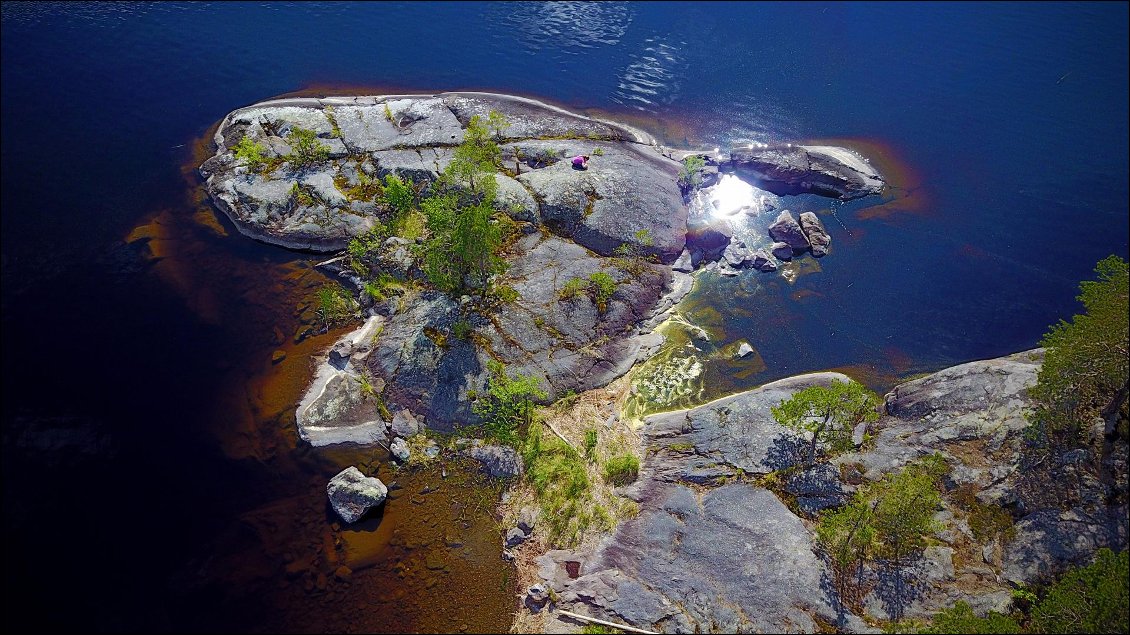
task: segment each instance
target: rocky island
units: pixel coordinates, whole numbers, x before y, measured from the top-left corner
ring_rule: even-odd
[[[379,223],[380,211],[373,200],[352,194],[365,182],[393,174],[426,189],[449,166],[471,118],[500,112],[509,126],[496,134],[502,151],[495,204],[518,229],[505,257],[510,267],[494,284],[512,289],[512,301],[493,311],[470,305],[467,300],[425,289],[409,302],[375,303],[364,297],[372,317],[359,334],[340,343],[326,364],[362,366],[381,384],[387,409],[407,408],[434,429],[449,431],[455,423],[474,421],[467,393],[484,388],[489,360],[499,360],[510,372],[538,377],[551,400],[559,395],[603,386],[624,373],[658,344],[649,327],[690,288],[687,263],[701,264],[727,256],[727,266],[770,262],[773,258],[731,248],[729,223],[689,204],[677,179],[682,166],[644,133],[622,125],[585,118],[528,99],[475,93],[281,100],[253,105],[227,115],[215,135],[217,154],[200,167],[208,194],[246,236],[292,249],[335,253]],[[769,173],[774,160],[782,166],[765,186],[785,192],[803,188],[850,198],[878,192],[884,183],[875,171],[848,150],[800,146],[775,153],[735,152],[733,160],[706,166],[699,202],[707,199],[720,170],[756,175]],[[373,405],[360,398],[360,383],[326,370],[298,413],[303,437],[315,444],[363,439],[380,430]],[[285,139],[296,129],[312,130],[327,150],[324,163],[300,167],[279,160],[292,152]],[[393,235],[385,240],[380,264],[401,278],[420,274],[410,254],[411,241]],[[611,277],[612,294],[605,300],[564,290],[571,279],[586,281],[601,273]],[[269,170],[256,173],[235,157],[234,148],[245,138],[261,143]],[[797,253],[810,246],[800,225],[785,210],[776,224]],[[587,169],[575,170],[568,159],[581,154],[592,156]],[[469,325],[472,337],[447,337],[458,323]],[[808,235],[826,236],[814,214]],[[360,290],[361,280],[344,266],[338,269]]]
[[[426,448],[406,445],[423,430],[450,432],[485,422],[473,403],[510,377],[530,379],[542,404],[607,387],[656,350],[664,338],[655,330],[704,271],[733,276],[750,267],[771,276],[782,260],[829,255],[831,238],[815,213],[793,216],[780,197],[803,193],[848,200],[881,193],[886,183],[866,160],[846,148],[804,145],[733,149],[729,153],[669,151],[639,129],[578,115],[530,99],[483,93],[281,99],[240,108],[223,119],[215,135],[216,153],[199,168],[212,201],[248,237],[284,247],[332,255],[320,265],[351,288],[364,324],[328,350],[296,415],[301,438],[315,446],[339,443],[381,444],[401,461]],[[1065,507],[1032,496],[1019,471],[1030,396],[1045,353],[1038,349],[995,360],[970,363],[899,385],[887,395],[875,418],[854,428],[832,461],[814,462],[802,452],[810,437],[781,424],[772,410],[807,388],[852,381],[835,372],[786,379],[687,410],[650,415],[637,430],[619,420],[614,399],[600,405],[606,427],[635,438],[642,460],[627,480],[607,479],[629,511],[592,537],[566,548],[543,533],[547,508],[534,505],[506,512],[508,555],[519,563],[524,605],[518,620],[520,629],[572,633],[592,618],[649,632],[873,631],[883,621],[930,616],[964,601],[979,615],[1008,612],[1016,585],[1033,583],[1087,562],[1098,547],[1126,548],[1126,441],[1104,429],[1094,434],[1108,443],[1102,480],[1076,465],[1099,460],[1095,452],[1056,457],[1056,474],[1073,474],[1077,498]],[[816,523],[824,511],[844,508],[858,491],[929,456],[945,466],[928,546],[893,571],[879,558],[860,565],[851,598],[835,576],[829,552],[818,544]],[[391,191],[407,183],[410,209],[449,187],[470,146],[486,129],[497,151],[488,169],[492,222],[502,233],[501,266],[487,279],[457,281],[459,292],[437,288],[425,271],[426,230],[394,217]],[[463,449],[499,477],[524,472],[518,451],[477,443]],[[761,222],[768,238],[753,245],[734,237],[733,219]],[[554,427],[551,431],[576,453],[583,441]],[[302,147],[318,149],[311,160],[295,160]],[[483,172],[461,186],[481,189]],[[586,168],[572,164],[578,154],[590,157]],[[1010,520],[985,528],[985,516]]]

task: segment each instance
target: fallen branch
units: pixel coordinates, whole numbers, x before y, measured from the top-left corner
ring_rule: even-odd
[[[566,610],[558,609],[557,612],[570,617],[584,621],[591,622],[615,628],[626,630],[631,632],[640,633],[651,635],[659,635],[654,631],[650,631],[612,622],[577,614]]]

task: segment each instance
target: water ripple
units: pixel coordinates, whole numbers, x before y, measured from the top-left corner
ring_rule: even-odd
[[[678,94],[681,80],[688,66],[680,48],[687,44],[681,41],[676,43],[669,42],[666,37],[653,36],[644,41],[643,52],[630,54],[632,60],[619,75],[618,87],[609,98],[614,102],[641,110],[654,112],[653,104],[670,104]]]
[[[575,55],[586,49],[619,44],[633,19],[633,9],[629,4],[614,2],[570,2],[520,3],[502,3],[496,6],[495,13],[506,12],[498,17],[502,26],[500,32],[514,34],[519,43],[531,53],[545,50]]]

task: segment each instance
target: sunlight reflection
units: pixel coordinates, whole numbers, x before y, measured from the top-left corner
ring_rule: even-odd
[[[739,178],[733,175],[722,175],[718,183],[710,188],[707,193],[709,204],[709,209],[714,217],[725,217],[734,215],[744,208],[750,208],[755,213],[763,209],[766,201],[764,196],[759,196],[759,191]]]

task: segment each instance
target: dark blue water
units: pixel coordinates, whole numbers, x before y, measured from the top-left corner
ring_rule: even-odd
[[[240,370],[275,347],[269,327],[292,317],[259,279],[304,259],[239,238],[202,234],[180,251],[178,275],[162,275],[122,239],[145,218],[164,209],[167,219],[185,219],[195,211],[180,166],[191,162],[191,143],[230,110],[264,98],[307,88],[488,89],[534,95],[578,109],[599,109],[645,126],[673,145],[844,139],[887,154],[915,203],[882,216],[846,207],[830,225],[834,250],[817,274],[765,289],[765,311],[784,312],[790,320],[761,320],[756,307],[730,328],[754,342],[768,365],[760,379],[819,368],[873,365],[906,373],[1033,347],[1049,324],[1076,311],[1077,284],[1109,253],[1127,257],[1128,15],[1126,3],[763,4],[381,3],[3,3],[2,8],[2,219],[5,622],[13,625],[108,630],[250,628],[268,610],[248,599],[232,604],[219,595],[176,595],[176,574],[249,509],[315,488],[326,461],[299,449],[233,461],[210,431],[227,425],[221,402]],[[85,440],[56,453],[35,429],[84,430]]]

